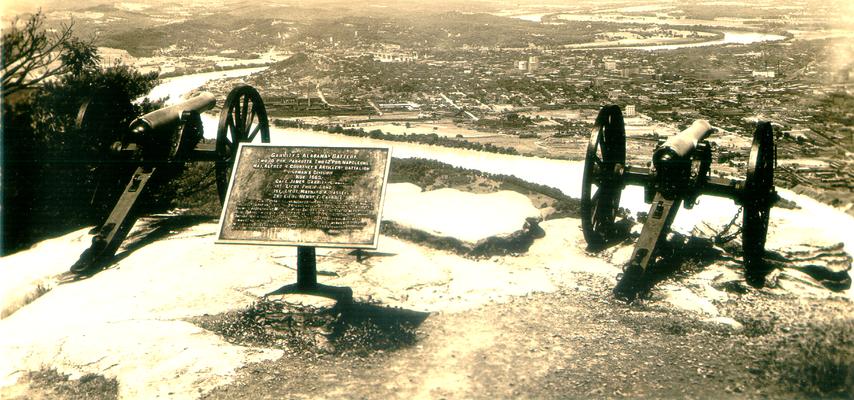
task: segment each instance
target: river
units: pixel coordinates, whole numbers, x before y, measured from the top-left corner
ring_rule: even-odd
[[[622,23],[645,25],[692,26],[703,27],[721,31],[725,36],[719,39],[690,43],[629,46],[616,46],[612,43],[604,43],[598,46],[596,42],[574,44],[569,47],[578,47],[578,50],[585,50],[601,48],[617,49],[654,50],[673,50],[677,49],[732,44],[749,44],[753,43],[786,40],[785,36],[749,31],[752,27],[746,24],[746,20],[732,18],[727,20],[723,18],[711,20],[669,18],[615,14],[601,14],[597,15],[553,13],[537,13],[514,15],[510,17],[535,22],[542,22],[542,18],[547,15],[555,15],[558,19],[568,21],[588,21]]]
[[[612,47],[618,49],[629,49],[653,51],[656,50],[672,50],[682,48],[689,48],[733,44],[748,44],[761,42],[780,41],[787,38],[780,35],[768,34],[757,32],[723,31],[724,37],[715,40],[691,43],[663,45],[656,45],[629,47]]]
[[[164,98],[168,98],[165,104],[172,105],[181,102],[184,95],[212,80],[247,76],[266,69],[269,67],[265,66],[263,67],[243,68],[230,70],[191,74],[163,79],[161,83],[152,89],[147,96],[149,98],[153,100]]]
[[[626,24],[651,25],[682,26],[700,26],[709,28],[726,29],[749,29],[753,27],[748,24],[751,21],[747,19],[729,18],[703,19],[681,18],[670,17],[666,15],[656,16],[634,15],[617,12],[594,14],[572,13],[553,13],[558,20],[580,22],[608,22]]]
[[[499,154],[411,143],[393,142],[331,134],[305,129],[281,128],[271,127],[271,142],[275,144],[297,146],[391,146],[394,158],[422,158],[435,160],[452,165],[497,174],[513,175],[524,180],[557,188],[569,196],[580,197],[583,162]],[[795,202],[801,206],[802,210],[788,210],[775,208],[772,213],[771,232],[781,233],[777,235],[769,234],[768,246],[795,245],[810,237],[844,242],[849,249],[854,248],[854,218],[838,210],[787,190],[780,190],[782,196]],[[688,234],[693,227],[702,221],[713,224],[725,224],[737,213],[738,207],[731,200],[701,195],[699,204],[692,210],[681,210],[673,224],[674,229]],[[177,98],[212,79],[221,77],[214,74],[195,74],[171,79],[158,86],[158,93],[169,93]],[[643,188],[630,186],[623,191],[621,205],[633,212],[648,211],[648,205],[643,202]],[[203,117],[205,137],[215,138],[217,134],[218,115],[207,113]],[[244,76],[261,70],[256,68],[231,71],[230,76]]]
[[[617,41],[604,41],[598,42],[576,43],[564,46],[573,50],[619,49],[654,51],[663,50],[672,50],[684,48],[691,48],[735,44],[749,44],[763,42],[780,41],[788,39],[784,36],[757,32],[733,31],[721,31],[723,37],[719,39],[700,41],[685,43],[663,44],[642,44],[642,42],[632,45],[628,43]],[[648,43],[655,43],[657,40],[643,40]]]

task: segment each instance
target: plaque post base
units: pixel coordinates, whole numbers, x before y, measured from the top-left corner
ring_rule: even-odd
[[[339,287],[320,284],[317,283],[316,256],[315,247],[298,246],[297,265],[297,283],[286,285],[266,295],[300,294],[313,295],[329,298],[342,302],[352,302],[353,293],[351,288],[347,287]]]

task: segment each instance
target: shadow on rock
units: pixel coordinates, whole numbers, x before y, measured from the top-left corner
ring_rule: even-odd
[[[381,228],[381,233],[429,247],[441,250],[450,251],[462,256],[476,258],[484,258],[492,256],[501,256],[511,254],[521,254],[527,252],[536,239],[544,237],[546,233],[539,225],[539,220],[532,218],[527,218],[520,229],[510,234],[483,238],[475,243],[469,242],[450,236],[442,236],[416,228],[404,226],[392,221],[382,221]]]
[[[645,297],[650,296],[652,288],[661,282],[669,278],[681,279],[689,276],[726,257],[720,249],[716,248],[712,240],[693,236],[686,236],[672,231],[666,239],[661,242],[653,260],[646,270],[626,268],[614,290],[617,297],[630,302],[637,297]]]
[[[716,247],[712,240],[693,236],[687,236],[676,233],[671,233],[661,247],[659,253],[659,260],[651,272],[669,276],[686,277],[718,261],[728,258],[723,251]]]
[[[149,244],[167,237],[179,231],[184,230],[199,224],[209,222],[215,222],[217,218],[199,215],[175,215],[177,216],[157,217],[149,217],[148,219],[152,220],[137,232],[130,235],[125,239],[126,245],[124,251],[117,253],[113,260],[113,264],[127,257],[135,251]]]
[[[852,263],[852,257],[845,252],[843,243],[839,243],[829,246],[802,245],[793,248],[775,251],[766,251],[764,260],[770,267],[779,269],[792,268],[807,275],[826,288],[836,291],[843,291],[851,288],[852,280],[849,273]]]
[[[226,341],[236,344],[279,348],[291,353],[352,354],[362,356],[378,351],[396,350],[413,344],[418,340],[417,329],[430,313],[427,313],[360,302],[339,302],[335,306],[326,308],[290,303],[279,300],[263,299],[244,310],[215,315],[194,318],[190,322],[221,335]]]
[[[830,246],[803,245],[773,251],[767,250],[762,260],[766,267],[762,286],[776,287],[780,271],[793,270],[803,273],[801,280],[809,280],[812,285],[836,291],[844,291],[851,287],[852,280],[849,273],[852,263],[852,257],[845,252],[841,243]],[[644,287],[648,290],[658,283],[668,278],[680,278],[689,276],[718,261],[727,260],[737,261],[743,257],[740,241],[735,240],[725,243],[721,243],[713,238],[707,238],[670,233],[658,252],[657,260],[648,270]]]
[[[635,223],[634,219],[625,217],[618,220],[610,227],[609,232],[604,238],[604,241],[587,243],[585,251],[595,253],[597,253],[601,251],[632,239],[632,235],[631,231]]]
[[[125,246],[123,250],[110,258],[90,265],[76,274],[72,272],[61,282],[66,283],[88,278],[103,270],[115,265],[122,260],[130,256],[133,252],[154,242],[165,238],[177,232],[205,222],[215,222],[215,218],[209,216],[191,215],[172,215],[163,217],[148,217],[142,220],[142,226],[124,240]],[[81,256],[81,260],[85,258],[86,252],[92,251],[88,249]],[[101,229],[96,227],[93,232]]]

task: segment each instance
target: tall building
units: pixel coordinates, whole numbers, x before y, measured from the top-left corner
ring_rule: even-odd
[[[636,110],[635,105],[627,105],[625,109],[625,116],[628,117],[632,117],[636,115]]]
[[[753,70],[752,72],[752,76],[756,78],[765,79],[770,79],[775,78],[775,71],[771,70],[765,71],[761,71]]]
[[[527,64],[527,68],[529,72],[532,72],[538,69],[539,65],[539,57],[537,56],[529,56]]]
[[[418,56],[417,52],[386,51],[384,52],[378,52],[372,53],[373,57],[375,61],[386,62],[413,62],[418,60]]]
[[[609,60],[607,58],[604,62],[605,69],[609,71],[615,71],[617,68],[617,62],[614,60]]]

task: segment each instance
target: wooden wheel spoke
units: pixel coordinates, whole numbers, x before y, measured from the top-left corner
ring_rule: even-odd
[[[598,231],[600,224],[600,217],[599,208],[600,202],[598,201],[599,193],[598,189],[597,192],[592,196],[591,201],[591,206],[592,206],[590,215],[591,221],[590,221],[594,231]]]
[[[603,152],[603,149],[606,144],[605,143],[605,136],[604,128],[600,133],[599,137],[597,139],[596,143],[597,153],[599,152]]]
[[[249,127],[247,125],[248,121],[246,118],[248,114],[249,108],[248,110],[249,99],[249,95],[243,96],[240,116],[242,117],[241,122],[243,122],[241,133],[245,136],[248,132]]]
[[[235,128],[235,132],[240,132],[244,128],[240,125],[243,123],[243,119],[241,117],[239,104],[232,106],[232,115],[233,123]]]
[[[246,133],[248,138],[250,132],[252,128],[252,124],[256,116],[255,106],[253,102],[251,109],[246,115],[245,130]]]
[[[232,132],[237,132],[237,128],[235,124],[235,122],[232,116],[233,115],[229,115],[227,121],[227,126],[229,131]]]
[[[263,126],[259,123],[253,130],[250,135],[249,135],[247,140],[250,142],[252,142],[255,138],[262,127]]]

